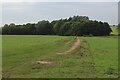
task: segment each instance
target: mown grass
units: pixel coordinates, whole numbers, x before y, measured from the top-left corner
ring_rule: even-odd
[[[50,57],[50,60],[53,56],[54,58],[55,53],[58,52],[63,51],[68,49],[70,45],[63,45],[67,42],[65,41],[70,41],[73,39],[69,37],[63,37],[51,36],[53,37],[49,36],[3,36],[3,72],[5,72],[8,77],[11,76],[11,72],[11,71],[15,72],[14,71],[19,73],[19,72],[23,71],[23,73],[21,75],[25,72],[28,74],[29,73],[31,73],[26,71],[30,68],[28,67],[30,66],[26,67],[28,64],[32,64],[32,62],[39,60],[49,59]],[[19,68],[20,67],[21,67],[22,65],[23,69]],[[14,77],[15,75],[16,74],[12,74]],[[17,68],[19,69],[14,69]],[[8,72],[8,74],[6,73],[7,72]],[[9,73],[10,71],[10,73],[9,75]]]
[[[81,43],[79,48],[75,50],[72,54],[66,55],[58,55],[55,53],[63,52],[67,50],[73,45],[75,41],[75,37],[69,36],[70,37],[60,36],[48,36],[28,35],[30,36],[23,35],[19,36],[15,35],[17,36],[3,36],[3,62],[3,77],[16,78],[21,78],[19,77],[26,78],[85,78],[108,77],[117,77],[117,51],[118,47],[117,46],[117,38],[115,37],[80,37]],[[35,64],[36,60],[37,62],[39,60],[48,60],[53,62],[53,64],[47,65],[39,64]],[[113,74],[109,74],[105,72],[109,72],[112,67],[113,71],[112,69]]]
[[[107,77],[118,77],[118,38],[117,36],[115,37],[86,37],[82,38],[84,39],[88,42],[90,50],[91,55],[92,54],[95,64],[95,68],[98,73],[97,72],[98,77],[104,77],[102,78]]]

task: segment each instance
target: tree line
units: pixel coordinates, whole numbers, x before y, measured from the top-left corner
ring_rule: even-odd
[[[119,37],[120,35],[120,23],[119,23],[117,28],[118,32]]]
[[[70,17],[65,19],[54,20],[51,22],[44,20],[40,21],[37,23],[29,23],[21,25],[15,25],[14,23],[8,24],[10,25],[6,24],[2,27],[2,34],[5,35],[53,35],[68,36],[81,36],[86,35],[101,36],[105,36],[110,35],[110,31],[111,33],[112,31],[108,23],[106,22],[97,21],[89,20],[89,17],[85,16],[72,16],[74,17]]]

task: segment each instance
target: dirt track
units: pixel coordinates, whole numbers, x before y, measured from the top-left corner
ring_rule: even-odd
[[[77,38],[73,46],[68,50],[62,53],[58,53],[56,54],[63,55],[70,54],[72,52],[80,46],[80,40],[77,36]],[[36,61],[37,64],[52,64],[52,62],[48,61]]]
[[[76,41],[72,47],[68,50],[64,52],[60,53],[56,53],[59,54],[61,54],[59,55],[64,54],[69,54],[73,51],[80,46],[80,39],[77,37]]]

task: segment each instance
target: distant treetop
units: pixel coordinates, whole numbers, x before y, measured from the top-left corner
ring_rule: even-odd
[[[45,20],[40,21],[37,23],[35,24],[34,22],[33,24],[29,23],[21,25],[15,25],[14,23],[8,24],[10,25],[6,24],[5,24],[3,28],[2,26],[2,34],[5,35],[3,34],[10,35],[55,35],[70,36],[82,36],[86,35],[101,36],[106,36],[110,35],[111,31],[112,31],[108,23],[106,22],[97,21],[89,20],[89,17],[85,16],[77,16],[79,15],[63,19],[55,20],[54,20],[50,23],[49,21],[45,21]]]

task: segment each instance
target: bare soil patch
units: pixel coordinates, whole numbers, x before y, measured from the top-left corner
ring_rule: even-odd
[[[52,64],[54,62],[48,61],[36,61],[36,64]]]

